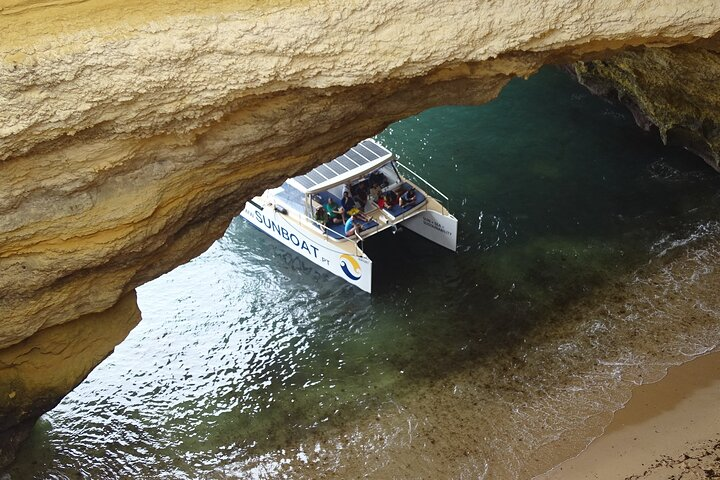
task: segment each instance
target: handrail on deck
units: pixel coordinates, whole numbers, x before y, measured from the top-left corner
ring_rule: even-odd
[[[334,234],[338,235],[344,239],[351,241],[355,245],[356,249],[356,254],[358,254],[359,244],[358,246],[358,241],[343,234],[341,234],[331,229],[325,225],[310,217],[305,217],[313,224],[320,227],[322,231],[326,238],[329,237],[328,230],[332,231]],[[362,238],[359,239],[362,240]]]

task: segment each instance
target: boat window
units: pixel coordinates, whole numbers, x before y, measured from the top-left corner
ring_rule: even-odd
[[[286,182],[279,188],[278,188],[275,194],[276,198],[280,199],[285,206],[290,209],[300,213],[305,213],[305,195]]]

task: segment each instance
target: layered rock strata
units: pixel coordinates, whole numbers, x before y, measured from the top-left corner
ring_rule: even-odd
[[[9,446],[19,424],[27,427],[40,412],[52,406],[121,340],[137,320],[133,289],[199,254],[217,239],[250,196],[324,161],[396,120],[440,104],[475,104],[489,101],[513,76],[529,76],[545,63],[564,63],[635,45],[667,46],[713,36],[720,30],[720,4],[715,0],[649,2],[645,0],[558,1],[459,1],[289,2],[156,2],[100,0],[44,2],[6,0],[0,4],[0,208],[0,373],[0,416]],[[50,366],[64,344],[63,373],[58,377]],[[29,352],[39,356],[26,368]]]
[[[644,48],[623,52],[606,59],[576,63],[573,67],[577,79],[594,93],[619,100],[631,110],[639,126],[647,130],[656,127],[664,142],[685,147],[702,157],[710,165],[720,172],[720,68],[720,41],[701,41],[693,44],[664,49]]]

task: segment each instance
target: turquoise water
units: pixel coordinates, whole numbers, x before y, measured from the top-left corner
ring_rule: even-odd
[[[592,96],[559,71],[548,67],[529,80],[514,80],[495,101],[479,107],[440,107],[394,124],[377,137],[404,162],[451,198],[450,207],[459,220],[458,253],[452,253],[405,230],[366,241],[366,251],[373,260],[373,295],[367,295],[299,257],[237,218],[205,255],[138,289],[143,320],[122,345],[55,409],[43,417],[10,473],[10,478],[216,478],[294,476],[430,476],[520,478],[534,470],[527,463],[563,438],[571,450],[593,436],[601,419],[622,404],[631,385],[658,374],[659,370],[717,345],[715,314],[687,326],[671,306],[647,308],[647,275],[671,262],[679,262],[701,243],[706,254],[685,278],[682,265],[663,288],[679,292],[692,287],[697,270],[716,260],[707,243],[717,238],[720,177],[700,160],[682,150],[663,146],[656,134],[639,131],[626,111]],[[714,312],[715,305],[708,299],[703,305]]]

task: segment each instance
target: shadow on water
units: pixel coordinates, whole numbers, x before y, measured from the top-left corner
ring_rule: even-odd
[[[424,386],[465,369],[491,369],[505,363],[536,331],[578,321],[575,315],[557,315],[658,257],[675,243],[714,220],[720,201],[718,176],[690,154],[662,146],[656,136],[637,130],[629,114],[596,98],[553,69],[545,69],[528,81],[514,80],[493,103],[479,107],[442,107],[396,123],[377,138],[453,200],[450,207],[459,220],[458,253],[450,252],[407,231],[383,234],[365,242],[365,250],[373,261],[373,295],[366,294],[284,248],[238,218],[208,253],[138,290],[144,319],[109,359],[38,425],[11,474],[16,479],[29,472],[44,478],[79,475],[108,478],[141,474],[190,479],[253,455],[290,447],[372,415],[383,402],[411,397]],[[541,390],[528,374],[528,390]]]

